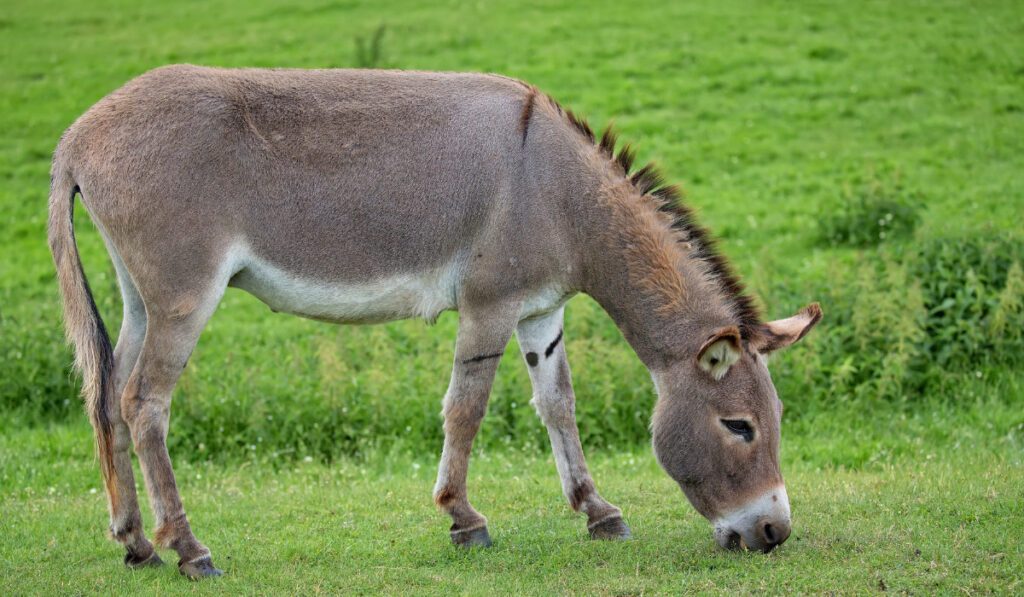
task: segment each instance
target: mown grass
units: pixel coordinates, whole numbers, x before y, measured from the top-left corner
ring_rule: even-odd
[[[788,467],[787,483],[794,511],[794,536],[771,555],[722,552],[711,539],[710,526],[686,502],[678,488],[661,472],[648,450],[603,453],[590,460],[600,491],[622,508],[636,538],[619,544],[590,541],[582,515],[572,514],[564,501],[550,456],[501,451],[477,453],[469,478],[475,504],[488,515],[495,544],[490,550],[467,552],[448,544],[447,523],[430,502],[434,455],[395,458],[379,455],[366,462],[342,458],[330,465],[298,459],[285,465],[265,460],[233,466],[176,461],[193,527],[227,573],[224,578],[188,586],[171,564],[161,569],[129,572],[120,564],[121,550],[96,530],[105,513],[90,451],[81,438],[87,430],[61,428],[21,433],[1,440],[6,491],[0,506],[5,533],[0,590],[6,594],[176,593],[184,589],[201,594],[567,594],[619,595],[708,593],[877,592],[941,593],[1018,592],[1024,588],[1024,549],[1020,529],[1024,519],[1024,463],[998,450],[971,450],[850,469],[797,464]]]
[[[803,536],[767,559],[714,552],[705,526],[653,465],[644,444],[654,395],[649,376],[608,318],[585,296],[568,307],[565,338],[574,375],[582,440],[598,466],[598,487],[626,508],[639,540],[621,547],[585,542],[581,521],[565,513],[546,454],[547,437],[528,402],[529,381],[514,344],[503,359],[476,455],[472,496],[494,523],[498,549],[483,555],[452,553],[427,498],[441,436],[439,404],[448,379],[457,317],[449,312],[432,327],[419,322],[340,328],[275,314],[244,293],[231,291],[204,334],[175,394],[169,442],[191,517],[231,575],[203,591],[277,592],[296,587],[369,592],[443,588],[464,592],[671,592],[689,589],[809,590],[1021,590],[1020,460],[1024,449],[1024,231],[1024,22],[1016,2],[708,3],[684,2],[411,3],[320,2],[299,6],[268,1],[147,3],[107,0],[87,3],[14,0],[0,16],[0,177],[0,434],[0,552],[5,594],[181,588],[172,571],[130,574],[117,570],[115,549],[101,538],[103,501],[87,491],[99,485],[60,323],[57,292],[44,232],[49,157],[60,133],[96,100],[141,72],[172,61],[226,66],[371,67],[493,71],[532,82],[599,126],[613,119],[623,138],[639,141],[640,160],[658,159],[670,180],[680,183],[772,317],[783,317],[811,300],[821,300],[826,318],[812,335],[771,363],[785,409],[783,459]],[[120,309],[115,279],[98,235],[79,209],[77,231],[85,266],[107,323],[116,333]],[[325,514],[353,511],[351,528]],[[509,493],[527,478],[538,490]]]

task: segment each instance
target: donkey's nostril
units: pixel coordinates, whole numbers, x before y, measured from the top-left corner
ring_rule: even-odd
[[[762,521],[759,525],[757,529],[760,538],[763,542],[763,551],[767,552],[786,541],[790,534],[790,527],[787,521],[777,521]]]

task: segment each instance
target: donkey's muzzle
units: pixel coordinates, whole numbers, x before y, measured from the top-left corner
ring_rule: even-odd
[[[761,551],[767,553],[787,540],[791,533],[791,524],[788,498],[784,487],[778,487],[713,520],[715,541],[723,548],[734,550],[744,549]]]
[[[715,539],[723,548],[731,550],[755,550],[767,553],[787,540],[791,532],[791,526],[788,520],[762,520],[757,523],[753,529],[744,529],[744,532],[723,527],[715,527]]]

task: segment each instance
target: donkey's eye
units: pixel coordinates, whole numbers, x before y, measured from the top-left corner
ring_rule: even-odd
[[[749,422],[742,420],[731,420],[721,419],[722,424],[731,432],[742,437],[745,441],[749,442],[753,440],[754,435],[754,431]]]

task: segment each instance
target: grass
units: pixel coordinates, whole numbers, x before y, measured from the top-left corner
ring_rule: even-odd
[[[367,461],[339,460],[331,465],[299,459],[284,465],[264,460],[233,467],[177,460],[176,467],[196,535],[214,550],[214,562],[228,573],[216,581],[187,585],[173,566],[134,572],[123,570],[120,549],[96,531],[105,513],[84,426],[19,433],[2,441],[5,495],[0,501],[0,514],[5,526],[0,588],[5,594],[164,593],[186,590],[201,594],[553,594],[635,595],[690,592],[863,593],[885,590],[915,593],[1018,592],[1024,588],[1024,548],[1019,531],[1024,520],[1024,463],[997,450],[972,450],[851,469],[795,464],[786,468],[795,521],[792,539],[769,556],[723,552],[711,540],[710,525],[696,514],[646,450],[602,454],[590,460],[600,492],[622,508],[636,539],[616,544],[590,541],[583,516],[571,513],[561,493],[550,456],[503,451],[477,453],[469,479],[475,505],[489,516],[494,548],[467,553],[448,544],[447,523],[430,502],[434,454],[416,458],[377,456]]]
[[[11,1],[0,16],[0,209],[0,593],[179,592],[294,592],[564,592],[621,594],[686,591],[1021,591],[1021,457],[1024,453],[1024,232],[1024,25],[1017,2],[682,2],[412,3],[320,2],[294,6],[264,0],[157,3]],[[771,363],[785,409],[783,459],[800,537],[767,558],[715,551],[707,528],[650,460],[647,427],[654,398],[649,376],[596,303],[579,296],[568,306],[565,339],[574,374],[581,432],[601,490],[625,509],[638,540],[624,545],[592,544],[559,495],[543,428],[527,403],[530,383],[513,344],[503,358],[473,465],[472,498],[492,521],[496,550],[464,555],[451,550],[428,496],[441,437],[439,405],[449,373],[457,317],[445,313],[432,328],[418,322],[339,328],[271,313],[249,295],[231,291],[206,331],[176,390],[169,443],[191,518],[230,575],[214,584],[185,585],[172,569],[126,574],[100,531],[105,517],[98,478],[60,324],[53,268],[44,241],[49,157],[61,132],[94,102],[138,73],[171,62],[234,66],[415,68],[496,72],[529,80],[599,126],[613,119],[623,138],[639,141],[639,160],[656,159],[687,194],[772,317],[784,317],[811,300],[821,300],[826,317],[814,333]],[[98,235],[79,209],[77,231],[86,270],[109,328],[117,330],[120,310],[116,281]]]

